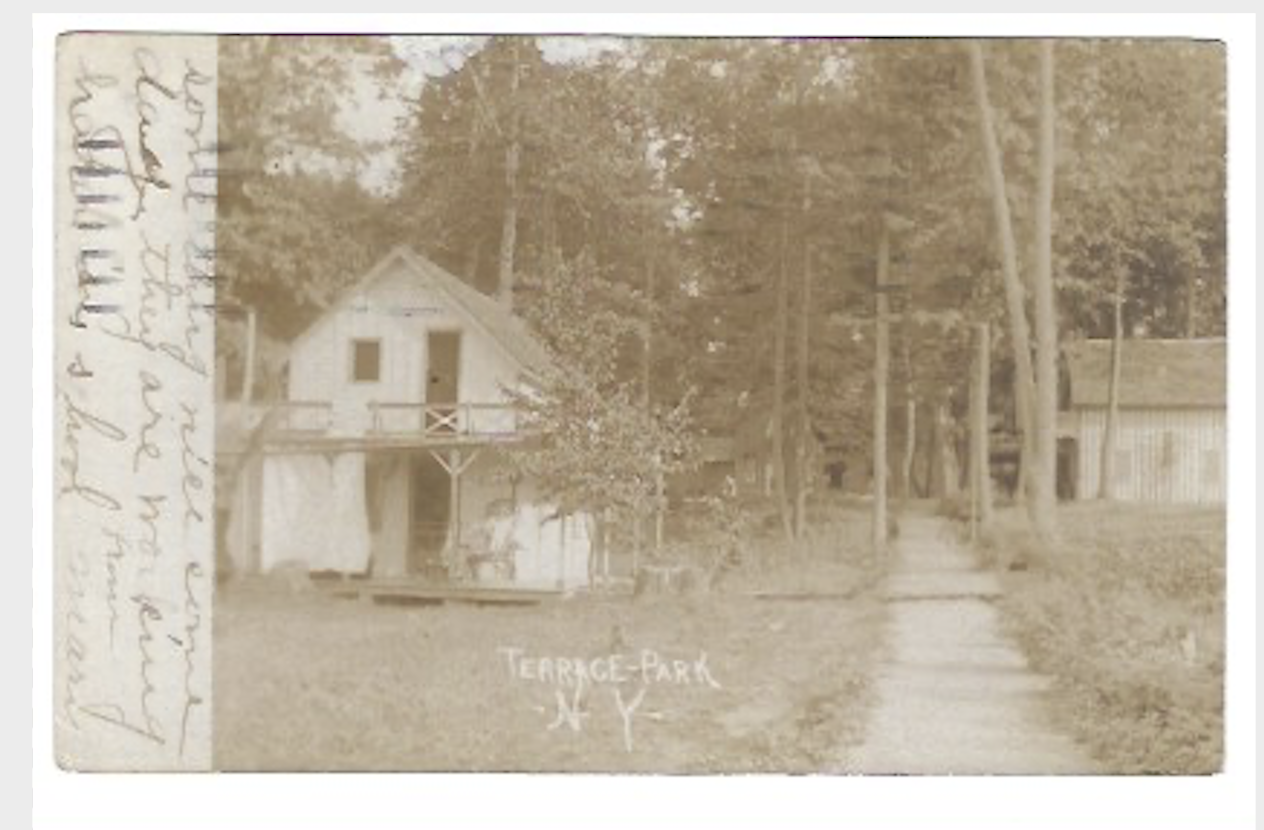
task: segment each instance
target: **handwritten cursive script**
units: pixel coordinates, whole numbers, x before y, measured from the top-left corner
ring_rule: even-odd
[[[204,768],[210,763],[210,598],[214,583],[213,496],[213,340],[216,135],[215,39],[73,34],[60,39],[58,59],[63,104],[58,161],[65,173],[58,201],[56,481],[58,616],[57,744],[59,757],[83,769]]]

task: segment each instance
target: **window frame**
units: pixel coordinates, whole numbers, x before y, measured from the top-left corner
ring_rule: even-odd
[[[375,384],[381,382],[383,371],[383,361],[384,351],[382,337],[352,337],[350,341],[350,347],[348,352],[349,368],[349,380],[352,384],[361,385]],[[358,366],[357,354],[360,344],[372,344],[376,349],[376,376],[372,379],[363,379],[358,376],[357,370]]]

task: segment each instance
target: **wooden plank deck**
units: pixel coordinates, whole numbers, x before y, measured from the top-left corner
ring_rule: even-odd
[[[531,606],[563,597],[561,589],[527,588],[510,586],[443,584],[415,579],[356,579],[352,580],[317,580],[315,584],[322,590],[336,597],[363,600],[384,604],[439,605],[452,603],[485,606]]]

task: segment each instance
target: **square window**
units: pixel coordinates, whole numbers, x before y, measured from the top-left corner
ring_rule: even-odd
[[[379,340],[353,340],[352,345],[352,381],[357,382],[376,382],[380,380],[381,344]]]

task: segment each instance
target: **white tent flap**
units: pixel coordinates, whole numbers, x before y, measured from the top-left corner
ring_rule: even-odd
[[[365,478],[365,456],[359,453],[345,453],[336,456],[332,467],[334,503],[336,507],[332,527],[327,537],[326,557],[324,569],[348,573],[360,573],[368,569],[371,546],[370,528],[368,523]]]
[[[312,571],[363,572],[367,567],[370,545],[364,486],[364,457],[359,454],[340,454],[331,459],[322,455],[273,456],[264,461],[264,492],[261,567],[265,572],[284,562],[299,562]]]

